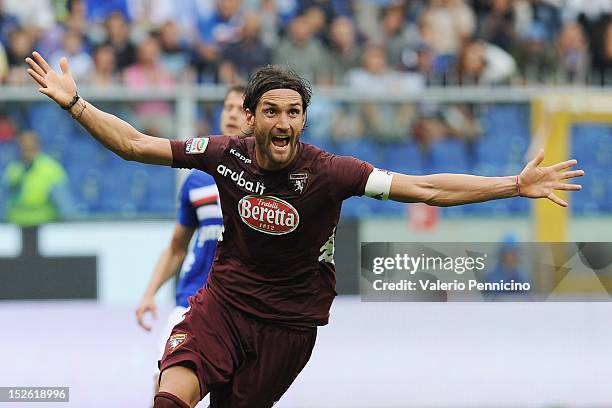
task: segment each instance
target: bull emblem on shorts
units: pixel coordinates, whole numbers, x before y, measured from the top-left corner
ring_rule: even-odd
[[[187,338],[187,334],[185,333],[174,333],[176,334],[172,334],[168,340],[168,353],[171,353],[182,344],[184,343]]]
[[[294,173],[289,175],[289,181],[290,183],[293,187],[295,192],[302,194],[307,184],[308,180],[308,174],[306,173]]]

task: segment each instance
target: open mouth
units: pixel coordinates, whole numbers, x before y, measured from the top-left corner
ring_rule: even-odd
[[[290,136],[273,136],[272,139],[272,144],[276,147],[282,148],[288,146],[290,140]]]

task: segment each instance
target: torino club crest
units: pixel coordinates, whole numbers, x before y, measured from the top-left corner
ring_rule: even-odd
[[[295,192],[298,192],[299,194],[303,193],[308,181],[308,173],[303,172],[301,173],[295,173],[289,174],[289,181],[290,183],[293,187]]]
[[[184,343],[187,338],[187,334],[185,333],[174,333],[176,334],[172,334],[168,340],[168,353],[171,353],[177,349],[180,345],[184,344]]]

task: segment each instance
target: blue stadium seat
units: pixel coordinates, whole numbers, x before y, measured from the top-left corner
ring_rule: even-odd
[[[340,149],[338,147],[338,143],[337,143],[330,139],[324,139],[314,140],[306,138],[301,140],[305,143],[311,144],[321,149],[330,153],[339,154]]]
[[[172,168],[161,166],[147,166],[147,172],[149,175],[147,189],[147,195],[142,207],[143,211],[150,214],[160,216],[173,216],[176,208],[176,176],[175,172]]]
[[[470,166],[468,162],[467,152],[465,143],[461,141],[452,139],[446,139],[432,144],[430,148],[430,168],[432,173],[445,173],[449,172],[454,173],[470,173]]]
[[[489,106],[484,113],[484,122],[490,131],[492,126],[506,134],[517,134],[516,132],[524,133],[526,131],[528,132],[531,124],[529,107],[521,104],[498,104]]]
[[[531,137],[529,109],[523,106],[512,104],[501,104],[490,106],[485,113],[482,121],[484,130],[484,134],[477,143],[477,154],[479,162],[498,163],[506,164],[510,162],[514,163],[522,162],[524,154],[526,153]]]
[[[507,166],[496,164],[498,163],[493,163],[478,161],[473,167],[474,174],[484,176],[498,176],[507,174],[511,174],[506,172]]]
[[[140,213],[158,216],[173,216],[175,207],[175,186],[174,169],[162,166],[146,166],[139,163],[125,161],[115,154],[100,145],[89,137],[82,138],[78,135],[73,134],[71,142],[65,151],[62,159],[72,185],[72,190],[77,201],[85,205],[90,213],[99,215],[116,216],[127,218],[132,217]]]
[[[211,127],[210,128],[210,134],[213,135],[217,135],[221,134],[220,123],[220,119],[223,108],[224,107],[220,104],[216,104],[212,107],[211,112],[212,117],[208,122],[208,123]]]
[[[65,137],[73,132],[75,128],[79,126],[71,118],[66,112],[59,108],[55,104],[47,103],[32,104],[28,112],[29,116],[28,122],[33,130],[37,132],[42,142],[52,141],[58,137]]]
[[[498,166],[503,169],[509,166],[522,168],[525,155],[529,144],[525,138],[517,137],[509,137],[504,139],[500,138],[487,138],[485,137],[476,142],[476,155],[478,164],[484,164],[492,166]]]
[[[367,198],[359,197],[351,197],[343,202],[342,205],[341,216],[344,218],[360,218],[369,216],[372,213],[369,201],[377,201],[375,200],[368,200]]]
[[[337,143],[337,151],[339,155],[352,156],[370,163],[377,167],[381,161],[378,144],[373,138],[364,138],[362,139],[348,139]]]
[[[384,201],[367,198],[363,198],[363,200],[367,200],[372,214],[378,216],[402,216],[406,214],[408,204],[389,200]]]
[[[406,142],[386,143],[382,145],[382,161],[381,166],[388,170],[406,174],[412,174],[416,175],[423,174],[423,156],[419,146],[415,142],[407,141]]]
[[[12,142],[0,142],[0,174],[3,174],[5,168],[8,163],[12,160],[18,159],[19,151],[16,143]]]
[[[464,207],[466,206],[453,206],[451,207],[447,207],[441,208],[440,212],[443,218],[453,219],[454,218],[461,218],[465,216],[468,212],[468,210]]]
[[[612,212],[612,183],[609,175],[612,169],[612,126],[607,124],[583,123],[572,126],[571,132],[570,155],[579,161],[579,167],[585,170],[586,176],[577,182],[583,185],[583,189],[580,193],[571,195],[571,209],[573,214],[588,215],[594,215],[604,212]]]
[[[508,152],[507,139],[503,137],[494,137],[490,135],[485,135],[476,141],[476,154],[478,163],[484,163],[492,165],[503,165],[509,161]]]
[[[603,204],[603,210],[607,212],[612,212],[612,177],[608,178],[607,190],[607,194],[606,199]]]
[[[515,197],[508,199],[504,200],[507,205],[508,210],[510,214],[515,215],[521,215],[530,213],[532,201],[528,199],[521,197]]]
[[[101,184],[102,175],[98,169],[80,169],[76,171],[67,168],[68,176],[70,180],[72,193],[77,205],[82,211],[90,214],[94,214],[98,212],[100,208]],[[74,175],[79,175],[78,178]]]
[[[608,130],[604,125],[588,124],[580,124],[572,127],[571,132],[570,152],[573,157],[583,163],[595,163],[597,159],[597,154],[599,149],[602,148],[606,151],[605,141],[609,140],[609,136]]]
[[[102,175],[101,184],[101,210],[105,213],[121,213],[124,204],[133,204],[134,198],[132,191],[132,182],[135,169],[138,164],[125,161],[109,153],[99,157],[104,163],[100,169]]]
[[[510,207],[509,200],[495,200],[482,203],[478,203],[478,210],[483,211],[487,211],[488,215],[497,216],[501,217],[510,215]]]
[[[607,135],[600,138],[595,146],[595,158],[597,165],[603,168],[612,169],[612,136],[609,132]]]
[[[586,175],[580,182],[583,187],[582,191],[577,194],[572,194],[571,199],[572,211],[576,214],[588,215],[601,212],[605,210],[607,206],[608,196],[608,177],[606,171],[591,164],[585,162],[585,166],[581,167],[585,169]]]

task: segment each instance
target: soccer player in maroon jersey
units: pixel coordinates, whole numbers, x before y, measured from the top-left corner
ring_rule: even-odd
[[[184,320],[175,326],[160,364],[161,373],[160,390],[154,401],[154,407],[192,407],[210,391],[212,407],[269,407],[281,397],[308,361],[315,342],[317,326],[326,325],[334,295],[335,277],[333,259],[335,233],[342,201],[350,196],[362,195],[405,202],[424,202],[432,205],[447,206],[518,196],[548,199],[562,206],[568,204],[555,194],[555,190],[579,191],[580,185],[564,183],[566,179],[583,176],[582,170],[567,170],[577,163],[571,160],[540,168],[544,155],[542,150],[517,176],[485,177],[457,174],[413,176],[379,170],[358,159],[330,154],[299,140],[311,96],[309,84],[291,71],[278,67],[266,67],[256,73],[247,86],[244,104],[248,124],[253,130],[254,138],[221,137],[171,141],[144,135],[119,118],[101,111],[79,97],[66,59],[61,60],[61,73],[55,73],[36,51],[27,61],[29,75],[38,83],[40,92],[48,96],[65,109],[101,143],[125,159],[149,163],[201,169],[214,177],[219,189],[225,229],[217,250],[209,281],[191,301]]]

